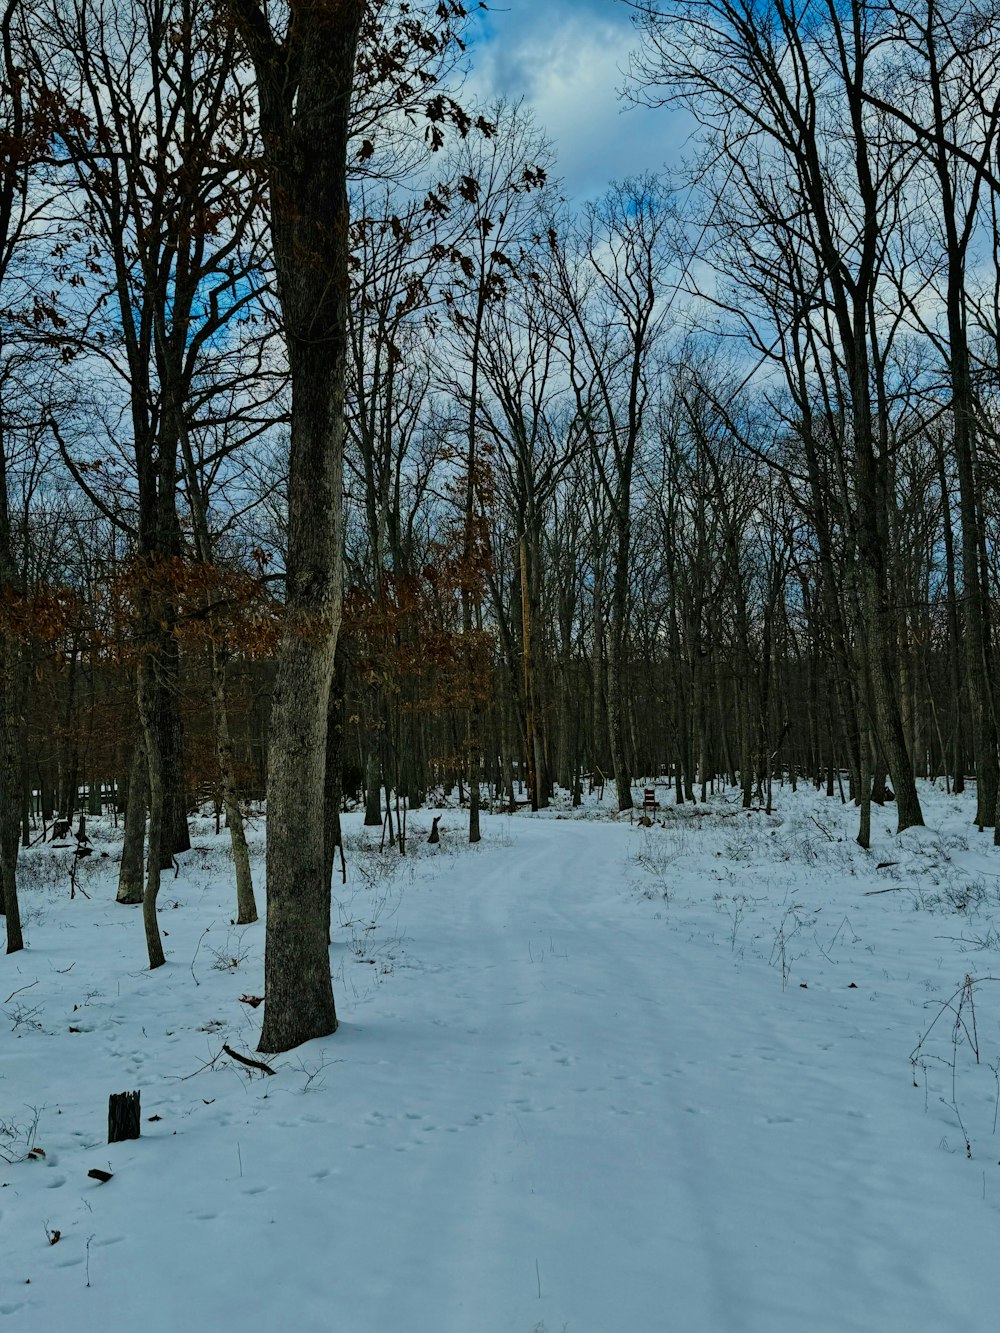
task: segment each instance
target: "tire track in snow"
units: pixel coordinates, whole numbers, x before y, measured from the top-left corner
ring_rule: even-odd
[[[455,1115],[496,1113],[458,1141],[438,1145],[436,1173],[450,1182],[441,1252],[450,1255],[437,1298],[438,1328],[454,1330],[562,1329],[656,1328],[668,1299],[672,1268],[698,1287],[706,1309],[725,1277],[709,1265],[715,1248],[692,1236],[676,1160],[684,1148],[666,1102],[671,1067],[659,994],[663,987],[657,938],[640,919],[630,923],[620,895],[630,843],[627,828],[539,821],[522,822],[513,853],[487,854],[490,865],[450,892],[436,919],[449,922],[450,977],[468,1031],[450,1047],[439,1076],[455,1097]],[[660,1214],[664,1229],[651,1232],[637,1220]],[[609,899],[626,921],[609,932]],[[483,1292],[504,1294],[496,1309],[483,1309]]]

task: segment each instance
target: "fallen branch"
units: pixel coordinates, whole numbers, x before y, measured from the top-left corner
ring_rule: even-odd
[[[876,896],[876,895],[900,891],[909,887],[905,885],[895,885],[890,887],[865,892],[863,896]]]
[[[269,1075],[274,1075],[277,1071],[266,1064],[249,1058],[242,1055],[233,1050],[228,1044],[224,1044],[223,1051],[238,1062],[248,1067],[257,1069]]]

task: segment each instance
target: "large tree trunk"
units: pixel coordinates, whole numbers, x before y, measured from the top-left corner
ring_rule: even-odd
[[[276,1053],[337,1030],[329,955],[329,891],[324,823],[329,698],[341,615],[341,566],[345,375],[347,358],[348,244],[347,154],[348,122],[358,36],[363,8],[362,0],[332,0],[308,7],[290,6],[287,33],[275,34],[256,0],[233,0],[232,11],[255,67],[270,198],[271,231],[292,388],[288,496],[288,548],[286,564],[286,621],[278,652],[269,748],[265,982],[266,1002],[259,1050]]]
[[[315,630],[313,643],[305,635],[287,634],[282,645],[274,693],[269,753],[267,849],[267,925],[265,959],[265,1016],[259,1048],[263,1053],[287,1050],[315,1037],[329,1035],[337,1028],[329,956],[329,885],[324,830],[327,715],[337,620]],[[311,701],[323,700],[322,729]]]
[[[864,658],[864,673],[872,711],[872,724],[896,793],[898,832],[923,823],[911,759],[905,742],[894,668],[897,613],[891,602],[885,566],[885,535],[879,524],[879,506],[885,507],[888,502],[870,439],[860,422],[870,420],[870,413],[866,416],[867,382],[859,387],[855,381],[855,464],[856,487],[859,500],[857,507],[857,554],[856,591],[859,615],[858,632]],[[871,755],[867,775],[863,774],[863,800],[870,799]]]

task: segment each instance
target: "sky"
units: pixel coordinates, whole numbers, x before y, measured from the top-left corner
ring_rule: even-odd
[[[471,88],[482,98],[502,94],[513,100],[523,98],[554,145],[558,159],[556,171],[568,197],[580,201],[600,195],[611,181],[678,162],[684,139],[681,117],[672,111],[636,108],[621,98],[630,52],[638,40],[626,5],[616,0],[498,0],[473,25],[478,31],[471,48]]]

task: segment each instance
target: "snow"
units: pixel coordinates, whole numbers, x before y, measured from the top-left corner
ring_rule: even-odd
[[[873,813],[873,852],[855,846],[856,812],[815,793],[781,788],[773,816],[741,811],[731,792],[704,809],[663,807],[663,823],[645,831],[603,809],[484,817],[484,843],[465,848],[460,811],[446,812],[441,850],[419,843],[404,861],[367,844],[357,816],[347,817],[349,884],[341,890],[332,956],[341,1031],[270,1062],[274,1077],[239,1067],[222,1044],[254,1058],[262,1011],[240,1001],[261,992],[263,925],[236,929],[227,841],[197,820],[193,850],[160,894],[169,965],[147,972],[139,911],[116,905],[113,831],[88,823],[98,853],[81,878],[88,897],[69,898],[67,851],[32,850],[24,860],[22,898],[29,950],[0,962],[0,1151],[15,1160],[0,1165],[0,1332],[234,1330],[256,1333],[561,1333],[804,1333],[978,1333],[997,1328],[995,1263],[1000,1232],[1000,981],[997,930],[1000,854],[971,824],[972,801],[923,788],[928,832],[893,837],[893,807]],[[142,1139],[105,1144],[108,1093],[142,1090]],[[257,881],[262,880],[263,827],[250,831]],[[114,1173],[105,1185],[87,1177],[95,1166]]]

